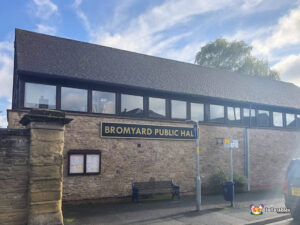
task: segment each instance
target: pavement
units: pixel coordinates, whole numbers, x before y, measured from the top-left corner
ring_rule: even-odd
[[[237,225],[246,224],[250,225],[271,224],[293,225],[297,224],[291,218],[289,213],[277,213],[274,208],[285,208],[282,191],[270,190],[272,191],[259,191],[236,194],[235,198],[234,207],[230,207],[230,202],[225,202],[222,195],[212,195],[202,196],[201,212],[195,211],[195,196],[184,196],[179,200],[172,201],[169,197],[158,197],[142,200],[138,203],[131,203],[129,199],[118,202],[104,203],[95,203],[75,205],[63,205],[63,212],[65,225],[103,225],[107,224],[114,225],[142,225],[159,224],[164,225],[168,224],[177,225],[192,225],[196,224],[217,225]],[[250,204],[258,205],[263,203],[264,207],[263,215],[250,215]]]

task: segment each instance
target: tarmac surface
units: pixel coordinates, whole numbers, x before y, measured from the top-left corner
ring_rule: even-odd
[[[124,200],[119,202],[109,203],[101,203],[74,205],[63,205],[63,212],[65,225],[104,225],[108,224],[117,225],[142,225],[159,224],[164,225],[168,224],[175,225],[192,225],[196,224],[217,225],[247,224],[251,225],[268,224],[272,224],[293,225],[297,224],[291,218],[289,213],[278,213],[274,210],[280,208],[285,208],[282,191],[259,191],[236,194],[234,207],[230,207],[230,202],[225,202],[222,195],[214,195],[202,196],[201,212],[196,212],[195,201],[195,196],[183,196],[181,200],[176,200],[172,201],[169,197],[158,197],[142,200],[138,203],[133,203],[128,200]],[[250,209],[251,204],[257,205],[264,204],[263,215],[252,215]]]

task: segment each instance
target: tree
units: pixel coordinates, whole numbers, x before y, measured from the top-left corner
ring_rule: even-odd
[[[218,68],[226,70],[234,71],[239,73],[254,76],[258,76],[267,77],[276,80],[280,80],[279,73],[276,71],[270,69],[269,64],[267,60],[257,58],[251,55],[252,47],[247,44],[243,41],[235,41],[229,42],[224,39],[216,39],[216,41],[209,43],[202,47],[200,51],[196,54],[195,63],[199,65],[214,68]]]

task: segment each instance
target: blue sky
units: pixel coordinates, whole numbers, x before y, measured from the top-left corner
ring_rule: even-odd
[[[19,28],[102,45],[193,63],[196,52],[205,44],[221,37],[231,40],[243,40],[253,46],[253,55],[269,60],[271,67],[279,71],[283,81],[292,82],[300,87],[300,0],[212,0],[78,0],[11,0],[1,2],[0,13],[0,112],[0,127],[6,126],[6,109],[11,107],[12,78],[13,70],[13,51],[14,29]]]

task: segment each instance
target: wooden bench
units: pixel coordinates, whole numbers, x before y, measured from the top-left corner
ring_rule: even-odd
[[[176,196],[180,199],[180,187],[174,184],[172,180],[168,181],[159,181],[151,180],[148,182],[132,182],[132,202],[136,201],[137,203],[139,200],[141,195],[149,195],[160,194],[171,193],[172,195],[172,199],[173,201],[175,195]]]

